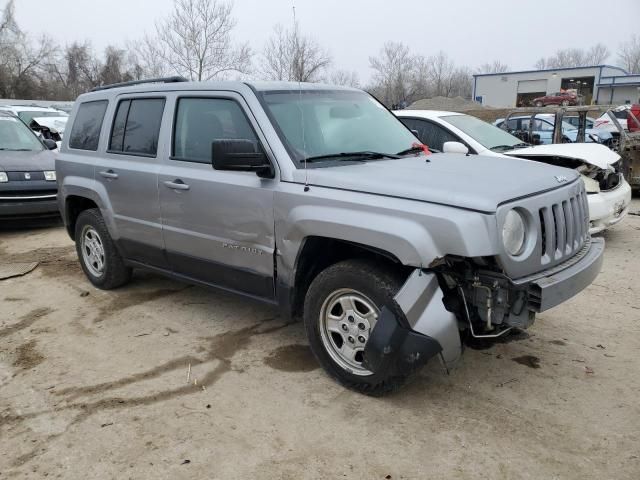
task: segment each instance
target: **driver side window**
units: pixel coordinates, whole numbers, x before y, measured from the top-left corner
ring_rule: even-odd
[[[259,142],[251,126],[242,109],[234,100],[226,99],[200,98],[180,98],[178,102],[176,115],[172,155],[174,159],[202,163],[210,163],[212,159],[212,141],[221,139],[246,140],[253,142],[257,153],[259,149]]]
[[[460,140],[441,126],[435,124],[425,120],[417,119],[402,118],[401,120],[409,129],[417,131],[417,135],[420,141],[434,151],[442,152],[444,143],[449,141],[460,142]]]

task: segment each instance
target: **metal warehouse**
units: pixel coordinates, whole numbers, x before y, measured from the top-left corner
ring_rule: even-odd
[[[519,106],[529,106],[534,98],[552,94],[566,90],[575,90],[584,104],[620,104],[640,102],[640,74],[630,74],[620,67],[605,65],[593,66],[483,74],[474,74],[473,99],[486,106],[507,108]]]

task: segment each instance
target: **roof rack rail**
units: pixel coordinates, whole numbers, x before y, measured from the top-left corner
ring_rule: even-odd
[[[90,91],[92,92],[122,87],[129,86],[152,83],[169,83],[186,82],[189,80],[181,76],[173,76],[169,77],[155,78],[150,79],[131,81],[117,83],[105,85],[95,87]]]

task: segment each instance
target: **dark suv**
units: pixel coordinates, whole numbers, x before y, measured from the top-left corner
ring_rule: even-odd
[[[54,216],[58,215],[56,174],[54,153],[50,151],[58,147],[53,140],[42,140],[18,117],[10,113],[0,112],[0,217],[25,217]]]

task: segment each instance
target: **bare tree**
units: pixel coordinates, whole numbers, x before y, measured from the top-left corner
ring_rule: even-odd
[[[439,96],[450,96],[452,89],[452,78],[455,67],[453,63],[444,51],[440,51],[435,56],[429,57],[427,61],[429,66],[429,74],[431,78],[431,83],[434,90],[432,95]]]
[[[481,66],[477,68],[476,73],[480,74],[491,73],[503,73],[509,71],[509,66],[503,63],[499,60],[495,60],[490,63],[485,63],[481,65]]]
[[[175,0],[175,6],[171,16],[155,25],[157,36],[163,47],[158,53],[163,54],[163,59],[176,73],[187,76],[192,80],[206,80],[223,77],[231,72],[245,73],[250,69],[251,53],[248,44],[234,45],[231,34],[236,22],[232,15],[233,3],[216,0]]]
[[[541,58],[535,63],[535,67],[539,69],[549,69],[575,67],[589,66],[602,64],[611,55],[608,49],[602,42],[594,45],[587,50],[579,48],[570,48],[557,50],[555,54],[546,58]]]
[[[132,66],[132,71],[134,78],[138,80],[146,78],[158,78],[170,75],[171,69],[165,61],[167,56],[163,50],[163,45],[154,38],[146,34],[139,40],[127,43],[127,48],[129,55],[128,61]]]
[[[370,68],[374,69],[374,86],[369,89],[382,101],[390,106],[411,100],[411,92],[413,84],[413,77],[415,57],[411,53],[409,47],[399,42],[386,42],[382,48],[378,57],[369,57]]]
[[[360,85],[358,73],[354,71],[342,70],[335,70],[330,74],[329,79],[330,83],[335,85],[352,87],[356,88],[360,88]]]
[[[621,44],[618,54],[618,62],[620,66],[624,68],[630,73],[640,73],[640,35],[633,34],[629,40]]]
[[[312,82],[321,80],[323,74],[331,63],[331,58],[328,52],[316,41],[312,38],[302,34],[297,23],[290,30],[286,30],[280,25],[276,25],[272,34],[263,50],[261,72],[264,77],[270,80]]]

